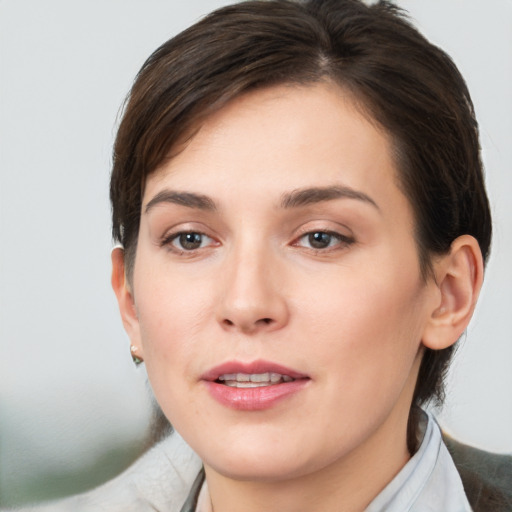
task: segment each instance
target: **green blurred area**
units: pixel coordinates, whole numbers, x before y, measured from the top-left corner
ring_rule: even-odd
[[[90,464],[74,470],[63,468],[60,472],[52,471],[45,472],[33,477],[25,479],[21,478],[6,485],[4,477],[0,479],[0,507],[12,507],[36,503],[55,499],[87,491],[111,479],[123,471],[141,455],[147,445],[143,439],[139,441],[116,446],[104,452]]]

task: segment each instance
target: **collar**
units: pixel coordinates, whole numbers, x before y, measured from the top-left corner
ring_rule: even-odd
[[[467,499],[460,477],[452,459],[442,439],[440,428],[430,412],[424,412],[421,422],[424,432],[423,439],[419,449],[396,476],[372,502],[367,508],[365,512],[428,512],[432,511],[471,512],[471,508]]]

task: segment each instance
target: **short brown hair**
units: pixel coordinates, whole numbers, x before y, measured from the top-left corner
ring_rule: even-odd
[[[454,239],[463,234],[473,235],[478,241],[485,261],[489,252],[492,228],[480,156],[478,128],[471,99],[464,80],[450,58],[441,50],[427,41],[409,22],[403,11],[385,0],[369,7],[359,0],[263,0],[244,2],[219,9],[158,48],[143,65],[130,92],[115,144],[111,189],[114,239],[124,244],[129,276],[134,264],[145,180],[193,130],[200,126],[202,119],[234,98],[249,91],[278,84],[308,84],[328,80],[350,92],[365,112],[391,135],[400,184],[414,210],[419,258],[424,278],[429,277],[433,255],[447,253]],[[443,380],[453,348],[437,351],[425,349],[412,404],[420,405],[434,398],[443,401]],[[411,414],[410,448],[417,418]]]

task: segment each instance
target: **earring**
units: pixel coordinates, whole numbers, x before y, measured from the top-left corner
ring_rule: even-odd
[[[136,366],[140,365],[143,361],[143,360],[137,353],[138,349],[135,345],[131,345],[130,348],[130,350],[132,358],[133,361]]]

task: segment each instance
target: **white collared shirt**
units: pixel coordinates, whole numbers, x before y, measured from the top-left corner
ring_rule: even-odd
[[[426,422],[424,435],[419,449],[396,476],[371,503],[364,512],[471,512],[471,508],[466,496],[461,479],[453,461],[442,439],[440,428],[430,412],[424,412],[424,418]]]

